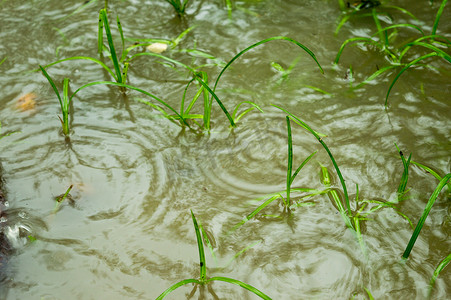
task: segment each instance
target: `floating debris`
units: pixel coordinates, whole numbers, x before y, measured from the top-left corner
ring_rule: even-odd
[[[163,43],[157,43],[159,42],[151,44],[145,48],[151,52],[159,54],[167,50],[168,46],[167,44]]]
[[[25,111],[32,110],[35,108],[37,96],[34,92],[30,92],[23,95],[17,100],[16,107],[22,111]]]

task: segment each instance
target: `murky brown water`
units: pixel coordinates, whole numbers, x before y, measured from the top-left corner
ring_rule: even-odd
[[[435,204],[408,261],[403,263],[400,258],[413,231],[406,221],[392,210],[384,209],[372,214],[362,227],[369,257],[364,256],[356,239],[347,228],[326,194],[309,199],[316,205],[296,208],[288,219],[257,217],[229,236],[229,230],[260,203],[253,199],[285,189],[287,146],[285,115],[269,104],[281,105],[327,136],[325,140],[339,164],[352,200],[358,183],[361,199],[394,200],[403,169],[394,142],[413,160],[431,167],[442,176],[450,172],[450,121],[451,65],[437,58],[430,62],[435,69],[415,68],[403,74],[391,93],[389,110],[384,110],[385,95],[394,72],[353,92],[349,91],[349,65],[353,68],[357,84],[387,62],[378,50],[347,46],[337,68],[331,65],[341,44],[347,38],[376,32],[372,18],[354,19],[333,35],[341,14],[336,1],[237,1],[230,20],[223,1],[192,1],[182,22],[165,1],[111,1],[111,16],[120,16],[126,38],[176,38],[186,27],[197,25],[176,48],[163,54],[178,60],[199,65],[212,62],[177,50],[197,48],[226,61],[251,44],[271,36],[289,36],[313,50],[326,73],[322,75],[311,58],[295,46],[283,41],[272,41],[244,55],[224,73],[217,92],[230,111],[242,100],[252,100],[263,108],[264,114],[253,112],[242,119],[234,131],[229,130],[227,120],[215,103],[210,134],[199,134],[182,129],[139,101],[136,93],[128,92],[125,98],[116,87],[97,86],[81,91],[72,104],[70,144],[62,137],[57,98],[41,73],[24,73],[61,58],[79,55],[97,57],[97,20],[103,1],[93,2],[80,11],[81,1],[0,1],[0,59],[8,58],[0,67],[0,119],[3,131],[21,131],[0,141],[1,155],[9,202],[5,231],[16,250],[0,270],[6,277],[0,285],[0,299],[154,299],[174,282],[198,276],[198,251],[189,209],[193,211],[215,242],[217,261],[207,252],[208,276],[229,276],[256,286],[274,299],[362,299],[367,299],[365,288],[377,299],[424,299],[428,296],[430,279],[438,263],[450,253],[450,199],[443,191]],[[129,83],[153,93],[177,107],[190,76],[143,57],[130,64]],[[298,176],[293,186],[322,189],[318,161],[333,170],[326,152],[308,132],[293,123],[294,158],[297,165],[313,151],[320,150]],[[416,223],[438,181],[414,165],[410,167],[408,199],[397,207]],[[57,82],[70,76],[72,90],[88,82],[111,79],[97,65],[85,62],[68,62],[47,69]],[[407,0],[394,3],[411,11],[419,21],[392,9],[393,23],[415,23],[429,33],[439,4]],[[213,291],[197,290],[192,299],[247,299],[257,298],[237,286],[214,282]],[[446,299],[451,293],[449,266],[439,275],[431,299]],[[270,65],[275,61],[286,68],[300,55],[300,60],[287,81],[279,83],[280,75]],[[447,4],[437,32],[451,39],[451,8]],[[55,197],[65,192],[72,183],[73,205],[66,201],[55,215]],[[28,93],[35,93],[34,106],[23,108],[17,106],[18,99]],[[186,299],[193,287],[189,285],[174,291],[167,299]],[[418,35],[401,29],[396,44]],[[263,212],[280,215],[282,207],[275,202]],[[212,83],[220,68],[207,67]],[[250,245],[254,246],[229,264],[234,255]],[[314,86],[331,93],[326,95],[304,86]],[[342,190],[337,177],[333,175],[335,188]],[[30,243],[28,235],[37,239]]]

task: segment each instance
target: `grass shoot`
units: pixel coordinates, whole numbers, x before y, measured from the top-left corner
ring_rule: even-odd
[[[68,115],[69,117],[70,104],[73,97],[69,97],[69,78],[64,78],[63,83],[63,93],[61,97],[60,94],[54,82],[50,76],[42,66],[39,66],[43,74],[47,79],[52,87],[59,101],[62,114],[62,118],[58,116],[61,122],[63,130],[64,135],[68,136],[70,131],[69,130],[69,122]]]
[[[292,140],[291,121],[290,117],[286,116],[287,132],[288,145],[287,150],[287,167],[286,186],[286,190],[269,194],[262,197],[256,200],[266,200],[242,220],[232,228],[231,232],[235,231],[269,205],[276,200],[281,199],[284,207],[284,212],[290,213],[292,205],[301,206],[307,205],[305,204],[307,203],[299,201],[316,195],[327,193],[329,189],[325,190],[321,190],[306,188],[292,188],[292,185],[296,177],[302,169],[316,153],[316,151],[311,154],[298,166],[293,173],[293,149]],[[294,201],[292,198],[292,192],[298,192],[309,193]],[[271,215],[271,217],[281,217],[276,215]]]
[[[64,194],[61,195],[56,197],[55,202],[55,206],[53,212],[54,213],[58,212],[59,209],[63,202],[69,195],[69,194],[73,187],[71,184]]]
[[[190,0],[166,0],[166,2],[167,2],[172,5],[172,6],[175,10],[177,12],[178,16],[183,16],[185,13],[186,7],[189,1]]]
[[[253,293],[263,299],[270,300],[271,298],[256,288],[248,284],[238,280],[226,277],[221,277],[219,276],[215,277],[207,278],[207,268],[205,255],[204,248],[202,240],[202,234],[197,221],[193,212],[191,210],[191,214],[195,230],[197,240],[197,244],[199,253],[199,264],[200,270],[199,279],[186,279],[178,282],[173,285],[167,289],[155,299],[160,300],[165,298],[169,294],[176,289],[184,285],[191,283],[197,284],[202,286],[214,281],[221,281],[237,285]]]
[[[447,0],[443,0],[435,19],[432,30],[431,35],[426,35],[423,29],[416,25],[405,23],[399,24],[395,24],[383,27],[378,16],[377,8],[372,8],[371,14],[377,29],[376,33],[369,37],[356,37],[350,38],[344,41],[341,46],[334,61],[337,64],[346,45],[355,43],[360,44],[369,44],[375,46],[380,52],[384,53],[391,65],[381,67],[362,82],[353,88],[356,89],[361,87],[377,77],[393,69],[402,68],[394,77],[390,84],[385,97],[385,107],[388,107],[388,99],[393,87],[402,74],[412,66],[429,67],[428,63],[424,64],[423,61],[433,57],[439,57],[451,64],[451,55],[435,45],[436,44],[447,46],[451,46],[451,41],[447,38],[436,34],[438,24],[446,4]],[[395,46],[393,42],[397,35],[398,29],[413,29],[421,35],[412,42],[410,38],[403,46]],[[431,52],[421,55],[409,60],[404,59],[407,53],[412,47],[420,47],[429,49]],[[385,6],[397,9],[416,19],[415,17],[406,10],[393,6]],[[344,18],[346,22],[350,17]],[[340,23],[339,27],[344,25]]]

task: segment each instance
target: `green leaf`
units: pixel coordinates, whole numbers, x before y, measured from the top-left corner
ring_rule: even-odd
[[[422,216],[421,216],[415,229],[403,254],[403,258],[406,259],[408,258],[413,247],[418,237],[426,219],[432,207],[440,192],[450,179],[451,177],[451,173],[448,173],[440,182],[433,193],[432,194],[423,212]]]
[[[100,12],[101,18],[103,22],[105,31],[107,38],[113,64],[115,69],[117,82],[122,83],[122,79],[121,72],[118,60],[117,54],[115,50],[115,49],[111,32],[108,21],[107,13],[105,9],[101,9]]]
[[[214,92],[222,75],[229,66],[237,59],[242,55],[252,49],[264,43],[276,40],[285,40],[290,42],[298,46],[306,52],[317,64],[322,74],[324,72],[316,57],[312,51],[302,44],[290,38],[282,36],[277,36],[275,37],[270,38],[263,40],[262,40],[248,47],[240,52],[231,59],[221,71],[218,76],[215,83],[213,90]]]
[[[435,20],[433,26],[431,35],[435,35],[438,27],[438,24],[440,20],[442,14],[445,6],[447,2],[447,0],[443,0],[439,9],[437,12]]]
[[[156,300],[161,300],[165,297],[170,293],[176,289],[184,285],[191,283],[201,284],[201,282],[199,280],[195,279],[186,279],[179,282],[178,282],[170,287],[157,297]]]
[[[207,283],[213,281],[221,281],[234,284],[240,286],[245,289],[246,289],[263,299],[267,300],[271,300],[271,298],[256,288],[246,283],[242,282],[238,280],[233,279],[226,277],[213,277],[209,279],[208,278]]]
[[[196,234],[199,253],[200,269],[200,280],[201,284],[205,282],[206,278],[206,263],[205,256],[202,239],[198,224],[193,212],[191,209],[191,214]]]
[[[420,61],[434,56],[438,56],[439,55],[435,52],[433,52],[428,54],[427,54],[420,57],[414,60],[409,63],[396,75],[394,79],[390,85],[386,95],[385,103],[385,107],[387,107],[388,103],[388,98],[391,91],[394,85],[399,78],[406,70]]]

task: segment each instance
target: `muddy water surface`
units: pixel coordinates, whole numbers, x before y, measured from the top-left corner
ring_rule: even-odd
[[[232,234],[231,228],[265,200],[264,195],[286,190],[287,133],[285,115],[270,104],[284,107],[322,134],[342,170],[353,205],[358,184],[360,199],[397,202],[397,190],[404,167],[394,144],[415,161],[430,167],[442,177],[451,170],[450,121],[451,65],[438,57],[427,62],[432,68],[414,68],[403,74],[391,93],[389,109],[384,109],[385,94],[396,73],[392,71],[357,90],[348,89],[388,63],[383,54],[372,47],[348,46],[336,67],[332,63],[343,41],[354,36],[370,36],[377,31],[372,17],[351,18],[335,36],[334,32],[342,14],[336,1],[234,1],[231,19],[223,1],[189,1],[186,18],[180,19],[165,1],[110,1],[110,21],[115,37],[119,36],[113,21],[119,14],[128,46],[138,39],[173,39],[190,26],[197,26],[175,47],[162,54],[192,66],[209,65],[202,68],[213,83],[221,68],[211,65],[229,61],[235,54],[257,41],[274,36],[289,36],[311,49],[324,69],[324,76],[306,52],[285,41],[271,41],[242,56],[223,74],[216,92],[231,112],[240,101],[254,101],[265,113],[251,112],[240,120],[232,132],[218,105],[213,105],[211,134],[192,132],[165,119],[158,111],[138,101],[146,97],[130,91],[124,94],[116,87],[96,86],[81,91],[72,103],[70,142],[62,134],[58,100],[42,73],[29,71],[67,56],[96,56],[98,15],[104,1],[92,1],[84,7],[82,1],[5,1],[0,2],[0,59],[7,58],[0,68],[0,117],[2,132],[21,131],[0,140],[0,153],[8,199],[8,217],[1,229],[16,250],[1,267],[1,299],[153,299],[178,280],[198,277],[198,249],[189,209],[201,221],[213,244],[215,257],[207,251],[208,276],[227,276],[251,284],[275,299],[367,299],[366,288],[377,299],[426,299],[430,292],[429,281],[438,263],[450,253],[450,199],[445,190],[439,195],[407,263],[400,259],[413,231],[409,223],[392,209],[380,209],[362,223],[366,256],[351,231],[347,229],[328,194],[301,200],[305,204],[286,214],[281,203],[276,201]],[[192,76],[179,67],[171,68],[151,57],[142,57],[130,63],[128,83],[153,93],[178,109],[185,88]],[[325,189],[320,177],[320,163],[330,169],[333,187],[343,196],[343,191],[327,153],[310,133],[292,122],[294,157],[296,166],[314,151],[319,151],[294,180],[293,187]],[[438,180],[411,164],[406,199],[395,207],[416,224]],[[70,77],[72,91],[89,82],[112,79],[96,63],[75,60],[47,68],[61,90],[63,77]],[[416,15],[417,20],[393,8],[382,9],[392,17],[381,16],[383,24],[414,23],[430,34],[439,3],[405,0],[394,3]],[[193,289],[192,284],[177,289],[167,299],[257,299],[254,295],[234,285],[215,283],[208,288]],[[432,292],[432,299],[446,299],[451,292],[449,267],[441,273]],[[437,31],[451,40],[451,8],[447,4]],[[397,46],[420,37],[415,30],[401,29],[392,42]],[[71,201],[64,201],[55,214],[55,198],[72,185]],[[286,69],[299,59],[286,81],[272,65],[274,61]],[[200,57],[193,49],[212,55],[217,60]],[[201,98],[194,112],[201,113]],[[426,53],[419,49],[412,57]],[[119,50],[120,38],[114,40]]]

